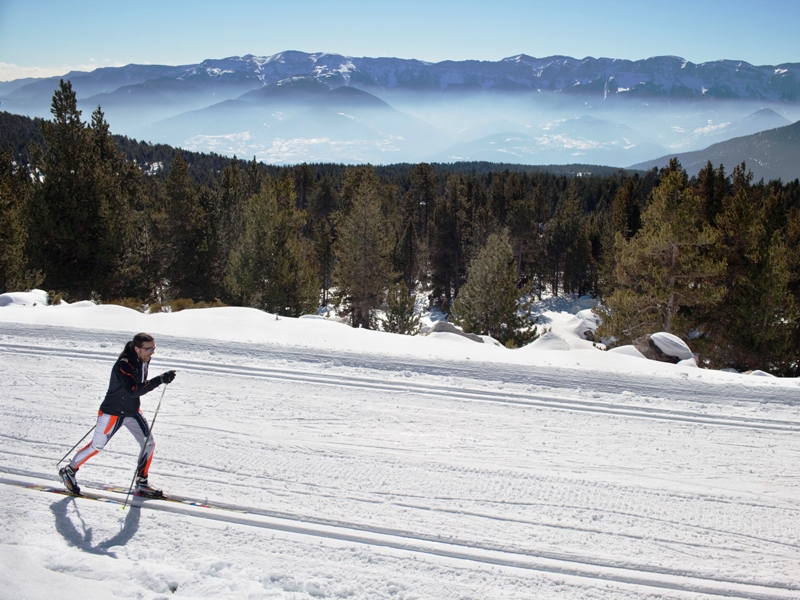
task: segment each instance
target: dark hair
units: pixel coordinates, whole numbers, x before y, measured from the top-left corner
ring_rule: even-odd
[[[144,333],[139,333],[134,336],[132,340],[127,342],[122,352],[120,353],[119,358],[127,357],[129,358],[133,357],[137,358],[134,349],[136,347],[141,347],[146,342],[153,342],[154,338],[150,334]]]

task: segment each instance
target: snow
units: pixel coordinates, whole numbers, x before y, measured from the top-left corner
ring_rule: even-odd
[[[546,599],[800,598],[800,435],[798,381],[708,370],[647,360],[631,347],[603,352],[584,337],[596,324],[589,299],[555,299],[535,304],[543,337],[517,351],[444,332],[412,337],[356,329],[324,317],[285,318],[245,308],[216,308],[147,315],[125,308],[88,302],[47,306],[43,292],[0,294],[0,567],[0,598],[157,598]],[[29,487],[59,485],[55,464],[91,426],[107,384],[110,368],[125,342],[140,330],[153,334],[158,342],[150,373],[177,368],[176,382],[143,397],[143,410],[150,420],[163,391],[163,402],[153,431],[158,444],[149,479],[168,493],[218,505],[214,508],[135,498],[123,512],[120,492],[102,492],[109,502],[67,497]],[[83,488],[128,487],[138,447],[124,430],[77,473]]]
[[[683,360],[693,359],[693,353],[685,342],[678,337],[672,334],[664,332],[658,332],[651,335],[652,342],[665,354]]]

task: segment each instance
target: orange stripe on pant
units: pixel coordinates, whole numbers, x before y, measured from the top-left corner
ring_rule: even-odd
[[[108,425],[105,429],[103,433],[107,435],[112,429],[117,422],[119,418],[119,417],[115,415],[111,415],[113,416],[110,416]]]

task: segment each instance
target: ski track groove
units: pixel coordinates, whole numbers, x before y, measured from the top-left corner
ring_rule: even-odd
[[[476,401],[627,417],[758,430],[768,430],[800,433],[800,421],[778,420],[724,416],[713,417],[686,411],[670,411],[638,406],[621,406],[579,399],[559,398],[542,394],[511,392],[498,392],[413,383],[390,383],[372,378],[345,376],[330,374],[300,373],[266,367],[253,367],[223,364],[197,360],[175,359],[160,357],[168,367],[206,374],[224,374],[346,388],[406,393],[457,400]],[[63,356],[64,348],[31,347],[14,344],[0,343],[0,351],[41,356]],[[70,349],[70,356],[91,360],[113,361],[117,354]]]
[[[590,533],[640,541],[644,540],[669,544],[678,544],[697,548],[738,550],[738,548],[707,544],[658,538],[648,535],[636,535],[610,531],[597,528],[576,527],[563,524],[506,517],[460,509],[450,509],[379,498],[375,499],[347,495],[346,499],[356,502],[379,504],[387,503],[400,507],[423,511],[476,517],[482,519],[561,530],[567,530],[580,533]],[[800,545],[780,541],[739,532],[704,526],[688,525],[684,522],[627,512],[593,507],[594,511],[642,520],[655,521],[691,530],[702,530],[710,533],[726,535],[752,542],[766,543],[794,550],[800,550]],[[300,516],[281,511],[248,508],[249,512],[323,525],[342,526],[353,529],[363,529],[364,525],[308,516]],[[510,504],[524,505],[530,507],[550,507],[563,509],[586,510],[586,506],[542,503],[513,503],[471,498],[477,504],[499,504],[507,507]],[[47,480],[51,479],[47,474],[16,469],[9,467],[0,466],[0,472]],[[263,487],[234,482],[220,480],[216,482],[232,487],[254,489],[265,491]],[[313,497],[337,499],[342,498],[341,494],[328,494],[316,492]],[[103,485],[97,482],[88,481],[87,487],[91,489],[102,489]],[[183,479],[192,482],[194,478],[175,473],[170,478]],[[315,484],[299,484],[319,489],[325,487]],[[449,497],[434,497],[433,500],[454,500]],[[294,489],[292,494],[303,493]],[[181,462],[165,459],[165,462]],[[387,495],[396,496],[402,495],[393,493]],[[17,454],[1,451],[0,453]]]
[[[789,586],[775,582],[737,580],[729,578],[705,576],[684,570],[675,570],[638,565],[564,553],[538,552],[489,544],[478,545],[455,538],[420,534],[410,531],[381,527],[366,527],[353,523],[309,518],[237,504],[222,503],[181,496],[171,496],[171,501],[132,496],[129,507],[160,511],[191,517],[328,539],[349,543],[394,549],[415,554],[429,554],[453,559],[608,582],[711,595],[721,597],[760,600],[781,600],[793,597],[781,592],[800,592],[800,587]],[[125,491],[121,488],[106,490],[85,487],[86,498],[76,497],[58,491],[50,479],[41,480],[39,474],[16,473],[31,478],[27,481],[0,476],[0,484],[63,495],[75,501],[98,501],[119,505],[124,502]]]

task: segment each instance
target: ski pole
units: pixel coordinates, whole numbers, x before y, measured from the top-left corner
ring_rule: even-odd
[[[88,435],[95,429],[96,425],[93,425],[81,439],[56,463],[56,467],[57,466],[66,459],[69,454],[79,445],[83,442]]]
[[[161,404],[168,384],[164,384],[164,390],[163,390],[149,429],[149,433],[140,453],[137,463],[137,466],[130,484],[122,510],[124,511],[126,507],[138,472],[139,466],[152,436],[152,433]]]

